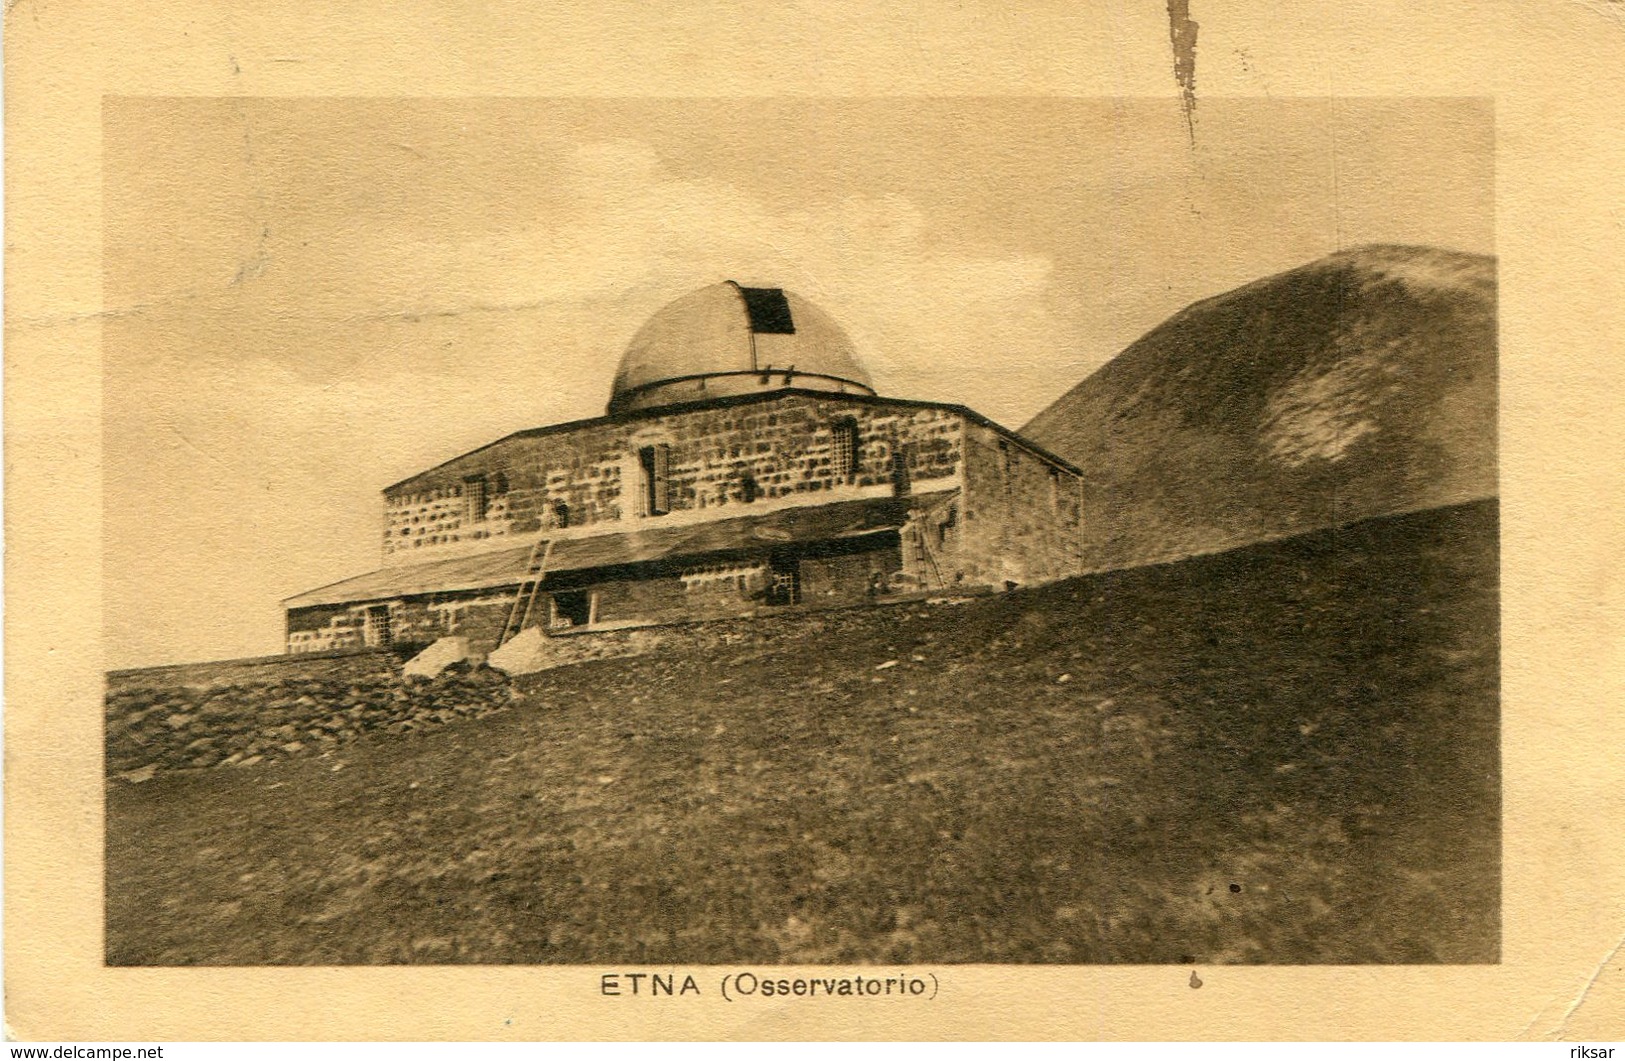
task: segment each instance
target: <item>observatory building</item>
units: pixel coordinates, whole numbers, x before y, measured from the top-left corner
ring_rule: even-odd
[[[631,340],[616,374],[605,417],[520,431],[384,489],[380,569],[286,599],[287,650],[305,652],[464,638],[477,652],[488,652],[533,627],[544,637],[565,637],[626,628],[1012,588],[1078,573],[1082,494],[1077,468],[963,406],[878,396],[845,333],[827,314],[791,292],[726,282],[698,290],[658,311]]]

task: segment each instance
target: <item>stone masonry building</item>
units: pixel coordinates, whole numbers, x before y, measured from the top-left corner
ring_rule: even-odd
[[[530,627],[552,637],[691,621],[1007,588],[1065,578],[1079,571],[1082,492],[1077,468],[963,406],[877,396],[845,332],[823,312],[791,292],[724,283],[698,290],[660,310],[635,336],[622,359],[604,417],[520,431],[384,489],[380,569],[286,599],[287,651],[306,652],[392,644],[425,645],[445,636],[465,637],[476,651],[488,652]]]

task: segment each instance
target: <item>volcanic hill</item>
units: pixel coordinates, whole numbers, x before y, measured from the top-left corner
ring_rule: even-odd
[[[1033,419],[1021,433],[1081,466],[1092,501],[1084,551],[1086,570],[1110,569],[1211,552],[1371,517],[1462,503],[1496,496],[1496,282],[1494,258],[1423,247],[1373,245],[1345,251],[1191,305],[1148,333]]]

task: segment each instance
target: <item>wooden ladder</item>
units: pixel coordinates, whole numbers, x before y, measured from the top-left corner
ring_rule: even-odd
[[[943,579],[932,548],[929,542],[929,526],[923,514],[917,514],[913,522],[914,537],[916,549],[916,559],[925,561],[938,588],[945,588],[946,584]]]
[[[552,538],[542,538],[534,542],[528,558],[525,575],[518,588],[517,593],[498,643],[498,648],[521,632],[529,620],[541,583],[545,577],[547,563],[550,558],[553,542]]]

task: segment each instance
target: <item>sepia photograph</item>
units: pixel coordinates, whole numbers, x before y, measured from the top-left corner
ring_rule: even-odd
[[[1495,109],[1489,98],[936,97],[516,98],[110,96],[102,102],[102,295],[101,372],[106,962],[110,966],[589,965],[1493,965],[1502,961],[1502,734]]]

